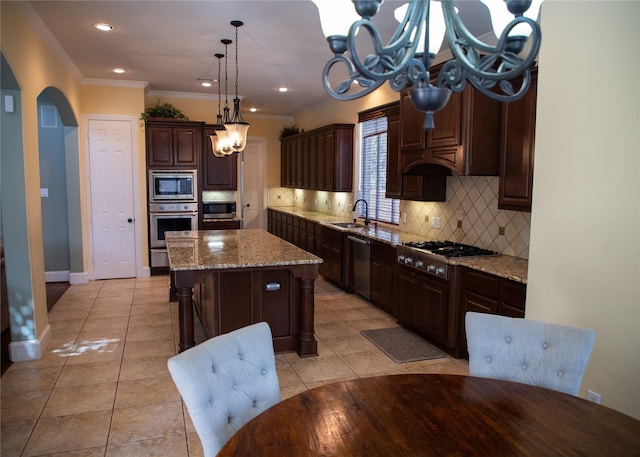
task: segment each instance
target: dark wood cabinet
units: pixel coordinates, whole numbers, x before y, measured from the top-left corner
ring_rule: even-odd
[[[446,177],[449,173],[442,170],[429,170],[430,174],[402,174],[402,170],[404,161],[402,155],[400,141],[400,115],[399,102],[389,106],[384,110],[388,120],[387,133],[387,179],[385,197],[390,198],[397,198],[405,200],[430,201],[446,201]],[[423,131],[420,136],[424,137]],[[423,173],[425,169],[418,172]]]
[[[242,224],[240,220],[213,220],[209,219],[200,221],[200,230],[223,230],[238,229],[242,228]]]
[[[194,288],[195,307],[207,336],[211,337],[224,333],[261,321],[267,322],[271,328],[275,353],[297,350],[298,317],[297,312],[300,306],[300,291],[298,283],[288,269],[266,269],[259,271],[246,271],[213,273]]]
[[[322,226],[321,229],[321,240],[319,256],[324,260],[320,267],[320,271],[321,275],[342,287],[346,288],[347,286],[345,279],[347,257],[344,253],[346,252],[346,238],[345,233]]]
[[[417,331],[432,340],[442,344],[447,344],[448,333],[449,305],[448,285],[446,281],[431,278],[427,275],[403,266],[399,266],[397,272],[397,288],[396,317],[400,323]]]
[[[183,121],[161,121],[147,120],[146,125],[146,140],[147,166],[151,168],[197,168],[202,149],[201,145],[203,122]]]
[[[215,127],[210,125],[205,125],[203,129],[202,150],[202,190],[222,191],[231,190],[237,190],[237,173],[238,153],[223,157],[217,157],[213,155],[210,135],[215,134]]]
[[[393,246],[373,240],[371,244],[370,277],[370,299],[380,308],[391,315],[395,315],[395,303],[394,298],[395,288],[396,254],[396,250]]]
[[[352,192],[353,154],[353,124],[334,124],[281,139],[281,186],[308,189],[341,192]]]
[[[500,277],[468,268],[462,267],[460,278],[460,306],[461,310],[459,332],[459,352],[463,355],[467,355],[467,349],[465,323],[465,314],[469,311],[501,315],[519,318],[524,318],[525,312],[526,285],[509,279]]]
[[[400,101],[400,148],[403,155],[402,169],[405,173],[415,166],[434,165],[443,167],[460,175],[499,175],[499,163],[501,116],[501,103],[486,96],[469,85],[460,93],[452,93],[449,101],[442,110],[434,114],[435,129],[423,130],[424,113],[414,108],[409,96],[409,89],[402,91]],[[437,70],[433,72],[434,79],[437,75]]]
[[[537,67],[531,70],[532,79],[530,88],[520,100],[504,104],[502,116],[502,136],[498,207],[501,209],[531,212],[533,176],[535,136],[537,94]]]

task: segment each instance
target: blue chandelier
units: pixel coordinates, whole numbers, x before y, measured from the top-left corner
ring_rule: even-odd
[[[542,0],[481,0],[489,9],[497,42],[493,46],[481,41],[472,35],[462,21],[452,0],[413,0],[397,9],[394,15],[399,24],[391,39],[385,46],[373,20],[384,0],[352,0],[355,10],[344,0],[312,0],[318,9],[324,34],[334,55],[327,63],[323,71],[323,86],[333,98],[343,101],[353,100],[367,95],[388,81],[391,88],[398,92],[410,86],[410,97],[415,108],[425,113],[424,129],[434,128],[433,114],[446,105],[452,92],[461,92],[468,81],[483,94],[500,101],[515,101],[525,94],[530,84],[530,69],[538,53],[541,40],[540,26],[536,21]],[[453,57],[439,69],[436,85],[431,84],[429,68],[441,46],[445,36]],[[356,48],[356,35],[363,29],[369,34],[373,51],[362,59]],[[330,72],[336,65],[345,66],[348,76],[333,87],[330,80]]]

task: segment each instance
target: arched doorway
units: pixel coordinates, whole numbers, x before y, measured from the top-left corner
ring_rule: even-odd
[[[87,283],[83,265],[80,196],[80,173],[78,143],[77,121],[65,96],[60,90],[54,87],[47,87],[38,97],[38,133],[41,193],[41,206],[43,226],[43,242],[46,282],[66,281],[75,284]]]

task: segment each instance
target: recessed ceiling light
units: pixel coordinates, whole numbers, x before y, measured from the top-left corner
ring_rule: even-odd
[[[117,67],[112,69],[112,72],[119,74],[125,73],[126,71],[126,70],[122,68]]]
[[[252,107],[252,108],[249,109],[250,112],[257,112],[257,108]]]
[[[278,90],[283,93],[288,91],[288,88],[284,87],[280,87]]]
[[[102,31],[112,31],[116,29],[116,27],[110,24],[101,22],[102,23],[94,23],[92,26],[96,29]]]
[[[201,85],[204,87],[211,87],[212,85],[212,83],[207,81],[203,81],[202,83],[201,81]]]

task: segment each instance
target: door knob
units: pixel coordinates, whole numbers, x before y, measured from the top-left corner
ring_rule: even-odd
[[[132,223],[133,221],[133,219],[132,218],[128,218],[127,221],[128,223]]]

